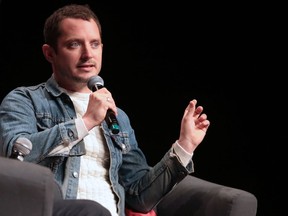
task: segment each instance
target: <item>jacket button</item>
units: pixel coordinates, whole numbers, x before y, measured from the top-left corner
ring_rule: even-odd
[[[73,174],[73,177],[78,178],[79,174],[78,176],[78,172],[74,171],[76,172],[73,172],[72,176]]]
[[[72,130],[68,130],[68,136],[70,137],[74,137],[74,132]]]

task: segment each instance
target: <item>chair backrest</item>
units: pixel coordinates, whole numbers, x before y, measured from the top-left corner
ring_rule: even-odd
[[[52,216],[54,197],[60,195],[57,191],[57,187],[55,184],[54,176],[50,169],[42,166],[31,163],[18,161],[18,160],[8,158],[0,157],[0,216],[21,216],[25,215],[34,216]]]

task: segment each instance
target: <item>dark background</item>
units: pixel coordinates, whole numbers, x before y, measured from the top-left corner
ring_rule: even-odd
[[[283,175],[286,171],[284,147],[287,143],[286,134],[282,132],[286,122],[284,118],[286,85],[285,70],[279,66],[284,59],[283,52],[287,52],[280,41],[287,26],[280,26],[284,16],[279,5],[275,8],[270,5],[204,3],[199,4],[176,2],[170,4],[146,2],[122,3],[87,1],[38,1],[34,3],[7,1],[1,1],[1,40],[0,63],[1,67],[0,100],[12,89],[21,85],[33,85],[47,80],[51,74],[51,68],[42,55],[42,28],[46,17],[58,7],[71,2],[88,3],[99,17],[102,24],[104,49],[103,54],[103,67],[100,75],[104,79],[106,87],[111,91],[118,106],[126,111],[136,132],[139,144],[146,154],[148,161],[152,165],[158,161],[178,137],[181,119],[185,108],[191,99],[196,98],[199,105],[203,105],[211,124],[205,139],[194,153],[195,171],[193,175],[213,182],[246,190],[256,195],[258,199],[258,216],[283,216],[281,201],[286,189]]]

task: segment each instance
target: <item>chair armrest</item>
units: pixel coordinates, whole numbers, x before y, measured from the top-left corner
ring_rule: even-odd
[[[0,216],[21,216],[25,215],[34,216],[52,216],[54,193],[54,189],[55,185],[54,176],[50,169],[42,166],[31,163],[18,161],[13,159],[8,158],[0,157]]]
[[[208,216],[255,216],[257,211],[257,200],[255,196],[249,192],[242,190],[214,183],[188,175],[174,189],[174,190],[165,197],[157,206],[157,215],[160,216]]]

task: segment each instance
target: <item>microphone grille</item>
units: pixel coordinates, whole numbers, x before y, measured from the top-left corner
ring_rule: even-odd
[[[103,87],[104,85],[104,80],[99,76],[92,76],[88,81],[87,85],[89,89],[93,91],[95,90],[95,86],[99,86]]]
[[[28,155],[32,149],[32,144],[30,140],[24,137],[19,137],[16,141],[14,145],[14,148],[18,150],[17,151],[23,154],[24,155]]]

